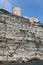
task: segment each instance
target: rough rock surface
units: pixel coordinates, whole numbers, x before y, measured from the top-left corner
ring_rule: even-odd
[[[17,61],[22,59],[22,60],[26,62],[27,61],[33,58],[37,58],[43,60],[43,23],[42,25],[38,19],[38,21],[36,20],[31,19],[31,21],[29,18],[21,17],[23,16],[18,16],[11,14],[7,12],[7,13],[6,15],[6,12],[5,12],[1,10],[0,13],[0,60],[5,61]]]

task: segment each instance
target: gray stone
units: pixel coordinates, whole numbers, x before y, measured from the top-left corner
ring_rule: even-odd
[[[34,58],[38,58],[42,60],[43,60],[43,24],[42,24],[38,21],[36,19],[34,23],[34,21],[32,22],[28,19],[30,18],[27,18],[23,17],[10,14],[7,14],[3,12],[1,13],[0,14],[0,44],[1,48],[4,44],[5,48],[4,46],[3,49],[0,49],[1,50],[5,51],[5,53],[3,51],[2,56],[4,54],[6,56],[10,56],[8,55],[12,54],[14,55],[17,54],[17,57],[15,58],[19,58],[17,59],[22,58],[25,60],[25,58],[29,59]],[[6,58],[6,59],[11,60],[11,56],[10,58]],[[12,56],[13,60],[14,60],[15,57]],[[9,54],[7,55],[6,55],[6,52]],[[14,52],[11,51],[12,49]],[[7,46],[7,51],[6,49]],[[10,50],[11,52],[10,54]],[[2,13],[3,13],[3,14],[2,15]],[[0,52],[0,54],[1,54],[1,53]],[[3,58],[4,58],[4,57],[3,56]],[[8,52],[9,52],[9,53],[8,53]]]

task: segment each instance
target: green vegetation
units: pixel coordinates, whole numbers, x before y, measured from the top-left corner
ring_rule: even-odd
[[[0,9],[0,12],[7,13],[5,14],[9,14],[11,13],[3,9]]]

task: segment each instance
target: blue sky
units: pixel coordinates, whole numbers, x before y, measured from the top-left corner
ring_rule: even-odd
[[[21,15],[24,16],[30,16],[30,17],[34,16],[37,17],[43,24],[43,0],[0,0],[0,8],[6,9],[7,10],[11,12],[12,12],[12,7],[15,6],[22,8],[21,9]]]

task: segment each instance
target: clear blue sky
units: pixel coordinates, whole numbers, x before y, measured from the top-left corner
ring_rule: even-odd
[[[0,0],[0,8],[6,9],[7,10],[11,12],[12,11],[12,7],[15,6],[22,8],[21,9],[21,15],[24,16],[31,16],[29,17],[33,16],[37,17],[43,24],[43,0]]]

